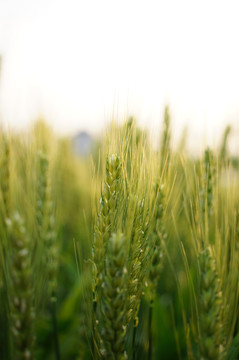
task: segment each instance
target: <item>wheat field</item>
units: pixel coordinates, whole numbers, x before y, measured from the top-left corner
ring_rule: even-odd
[[[82,158],[74,153],[70,139],[55,135],[41,119],[26,133],[0,131],[0,360],[48,359],[65,360],[95,359],[124,360],[185,359],[194,360],[239,359],[239,196],[239,160],[228,152],[230,127],[225,128],[219,149],[206,148],[199,156],[192,156],[186,149],[186,138],[183,134],[178,148],[172,146],[172,129],[169,110],[166,106],[157,146],[153,145],[147,132],[139,128],[134,118],[129,118],[121,125],[114,122],[107,127],[106,134],[95,143],[90,156]]]

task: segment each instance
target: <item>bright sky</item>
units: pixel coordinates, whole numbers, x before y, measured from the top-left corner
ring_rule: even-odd
[[[193,145],[203,133],[207,142],[216,139],[228,122],[239,132],[239,20],[239,2],[227,0],[159,0],[155,1],[125,0],[0,0],[0,53],[3,57],[2,74],[0,88],[0,103],[3,122],[18,128],[27,125],[40,113],[44,114],[57,131],[71,133],[83,129],[95,132],[102,128],[114,109],[118,109],[120,116],[127,112],[137,116],[140,124],[158,130],[161,121],[164,105],[169,104],[171,108],[174,133],[179,134],[185,125],[189,125]]]

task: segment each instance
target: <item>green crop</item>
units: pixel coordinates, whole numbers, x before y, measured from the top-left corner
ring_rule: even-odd
[[[238,158],[230,155],[229,134],[233,129],[226,127],[219,149],[206,149],[196,157],[186,151],[186,132],[184,132],[179,147],[173,145],[173,122],[166,106],[161,134],[156,149],[148,133],[137,126],[136,120],[132,117],[121,125],[114,121],[107,128],[105,136],[99,137],[89,156],[82,158],[74,153],[70,138],[56,136],[41,119],[27,133],[0,132],[0,360],[30,359],[45,360],[131,359],[135,360],[174,359],[222,359],[237,360],[239,352],[239,176]]]

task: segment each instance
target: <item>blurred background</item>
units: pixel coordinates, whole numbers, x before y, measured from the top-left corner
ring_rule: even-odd
[[[206,145],[216,146],[226,124],[232,125],[233,131],[230,145],[233,152],[238,152],[239,112],[239,69],[238,35],[239,31],[238,15],[239,5],[237,1],[192,1],[186,0],[176,1],[92,0],[85,1],[67,0],[44,0],[40,2],[32,0],[0,0],[0,46],[1,64],[0,97],[1,121],[4,127],[19,129],[25,128],[41,114],[57,133],[73,136],[82,130],[95,136],[103,130],[107,121],[113,117],[123,121],[129,114],[135,116],[140,126],[148,128],[151,133],[157,133],[162,120],[164,106],[169,105],[172,116],[172,129],[176,143],[185,127],[188,127],[188,146],[191,151],[197,151]]]

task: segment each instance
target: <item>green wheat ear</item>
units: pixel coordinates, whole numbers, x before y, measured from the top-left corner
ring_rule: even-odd
[[[108,251],[106,262],[106,271],[103,283],[103,288],[101,301],[102,321],[102,327],[101,336],[103,348],[102,355],[104,359],[122,360],[127,358],[125,350],[127,319],[127,286],[128,274],[125,265],[127,260],[126,247],[126,240],[123,234],[118,233],[112,235],[109,240]]]
[[[93,253],[94,271],[94,282],[93,289],[95,301],[97,297],[97,291],[100,291],[102,283],[102,275],[104,272],[104,268],[105,266],[104,261],[109,239],[111,235],[112,228],[115,224],[117,208],[117,203],[119,199],[121,185],[122,171],[122,167],[121,163],[120,158],[117,154],[113,154],[107,157],[106,166],[106,176],[103,190],[102,195],[100,201],[100,207],[94,231]]]
[[[161,143],[161,173],[162,173],[168,169],[170,157],[170,140],[171,136],[170,127],[170,115],[169,108],[170,107],[166,106],[164,112],[163,134],[162,136]]]
[[[222,342],[222,328],[220,319],[222,307],[222,295],[220,289],[220,281],[217,273],[215,260],[212,254],[212,250],[209,246],[201,252],[199,256],[199,261],[201,273],[200,278],[199,316],[200,318],[200,338],[199,347],[200,359],[204,359],[213,360],[222,359],[224,354]]]
[[[32,264],[34,268],[34,275],[33,273],[35,288],[35,300],[38,306],[41,302],[41,301],[46,294],[42,290],[46,282],[51,295],[55,289],[55,280],[57,269],[57,255],[55,223],[54,208],[51,198],[51,188],[49,180],[49,162],[47,156],[41,151],[37,151],[37,169],[36,173],[37,177],[36,186],[36,208],[35,212],[36,218],[36,233],[35,242],[33,246],[33,255]]]
[[[128,289],[128,293],[129,309],[128,318],[130,322],[133,318],[138,323],[138,319],[136,320],[142,293],[142,290],[144,282],[139,280],[143,280],[139,276],[143,275],[141,270],[142,264],[141,259],[141,255],[143,252],[142,246],[143,222],[142,209],[143,211],[142,200],[137,199],[139,198],[135,195],[130,195],[128,200],[127,219],[126,228],[126,232],[130,230],[129,238],[130,244],[129,252],[128,265],[127,265],[129,274]],[[131,217],[133,217],[132,226],[128,226],[132,220],[131,221]],[[130,208],[133,204],[133,209]]]
[[[204,157],[204,170],[202,180],[202,185],[200,193],[201,207],[204,216],[210,217],[213,213],[213,189],[215,181],[215,173],[216,173],[214,156],[212,151],[209,148],[205,150]]]
[[[148,274],[150,249],[149,242],[149,218],[148,207],[145,212],[145,199],[140,199],[136,196],[131,196],[128,198],[136,202],[135,206],[134,219],[133,225],[130,236],[130,242],[128,263],[127,266],[129,274],[128,288],[128,292],[129,310],[128,315],[129,321],[133,320],[136,327],[138,324],[138,313],[142,296],[144,292],[145,288],[146,279]],[[126,233],[127,231],[128,224],[126,221]],[[131,218],[130,217],[127,212],[127,218]]]
[[[44,223],[45,211],[46,207],[47,189],[47,179],[49,163],[47,157],[42,151],[38,151],[37,154],[37,173],[36,194],[36,223],[37,239],[39,242],[42,238],[42,232]]]
[[[46,156],[43,152],[39,150],[36,155],[37,160],[36,175],[36,203],[35,216],[36,232],[34,241],[32,244],[33,250],[32,261],[34,269],[34,278],[39,273],[39,269],[41,265],[43,248],[44,248],[43,244],[44,240],[44,222],[46,214],[47,189],[47,182],[48,168],[49,164]],[[35,282],[38,282],[37,278]]]
[[[99,210],[94,230],[94,235],[92,251],[93,265],[92,293],[93,297],[93,309],[92,318],[93,356],[95,356],[95,352],[98,347],[97,343],[99,342],[100,334],[99,336],[98,325],[96,320],[99,312],[98,305],[101,299],[102,293],[102,286],[106,269],[106,256],[110,238],[112,231],[116,226],[116,217],[117,209],[121,187],[122,175],[122,166],[120,158],[117,154],[113,154],[107,157],[106,162],[106,173],[100,203]]]
[[[34,359],[34,314],[32,300],[31,275],[29,250],[25,227],[22,219],[18,213],[14,213],[11,219],[6,219],[9,248],[10,251],[8,255],[9,267],[9,292],[10,314],[14,348],[15,355],[14,359],[25,360]]]
[[[165,200],[165,196],[163,186],[157,183],[155,187],[155,198],[156,196],[155,204],[155,208],[151,233],[152,253],[151,261],[151,265],[149,273],[149,288],[150,300],[152,301],[156,294],[156,290],[158,282],[162,271],[163,265],[163,249],[162,242],[166,235],[164,229],[163,222],[165,203],[164,205]]]
[[[37,155],[38,155],[38,169],[37,194],[36,221],[37,231],[37,237],[39,242],[39,245],[42,249],[41,257],[42,259],[41,268],[45,267],[44,275],[48,281],[49,290],[52,295],[55,292],[56,282],[58,252],[57,243],[56,222],[54,204],[52,198],[52,189],[49,177],[49,161],[47,156],[43,152],[39,151]]]
[[[53,202],[49,199],[46,206],[47,222],[45,228],[45,236],[44,243],[45,251],[43,256],[45,265],[46,266],[45,271],[47,276],[50,294],[54,294],[56,287],[56,281],[58,266],[58,255],[57,238],[56,225],[56,221],[54,213],[54,209]]]
[[[228,157],[228,141],[231,131],[232,130],[230,125],[227,125],[225,129],[223,134],[221,146],[220,151],[220,158],[221,164],[225,164],[226,161]]]

